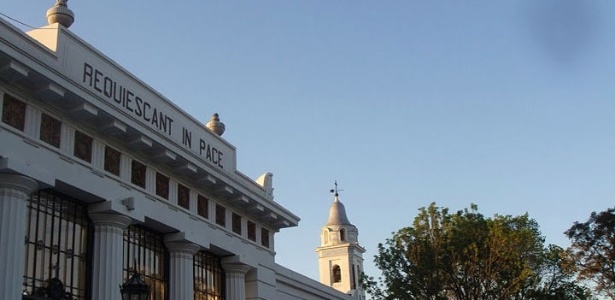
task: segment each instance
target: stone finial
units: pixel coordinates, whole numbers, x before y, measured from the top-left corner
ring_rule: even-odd
[[[225,127],[224,123],[220,122],[220,119],[218,113],[214,113],[211,118],[210,120],[206,125],[207,128],[211,131],[215,133],[220,136],[224,133],[225,129]]]
[[[73,24],[74,20],[74,14],[67,6],[67,0],[57,0],[54,6],[47,10],[46,16],[49,24],[59,23],[60,24],[67,28]]]

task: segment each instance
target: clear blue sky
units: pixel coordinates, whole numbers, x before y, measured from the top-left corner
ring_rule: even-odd
[[[615,31],[615,1],[519,0],[487,1],[164,1],[71,1],[67,2],[77,18],[70,29],[204,123],[217,111],[228,129],[224,137],[238,148],[238,169],[253,178],[269,170],[274,173],[275,200],[302,218],[299,227],[281,230],[276,239],[277,262],[317,280],[317,255],[320,227],[326,222],[334,179],[338,180],[350,220],[359,228],[367,273],[378,275],[371,262],[377,245],[396,230],[411,223],[418,209],[434,201],[455,211],[475,202],[483,214],[528,214],[537,220],[548,242],[565,246],[569,243],[562,233],[576,220],[585,220],[592,211],[614,206],[615,184]],[[45,24],[45,12],[55,1],[1,0],[0,12],[37,27]]]

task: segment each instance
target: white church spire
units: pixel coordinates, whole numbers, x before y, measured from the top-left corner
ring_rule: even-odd
[[[362,255],[366,250],[358,244],[358,229],[350,222],[346,213],[345,207],[339,199],[339,189],[335,181],[335,188],[330,190],[334,195],[334,199],[329,210],[329,217],[326,225],[322,227],[321,234],[321,245],[316,249],[319,259],[320,279],[321,283],[332,287],[344,293],[353,295],[353,299],[365,299],[364,291],[360,286],[359,280],[363,269],[363,260]]]

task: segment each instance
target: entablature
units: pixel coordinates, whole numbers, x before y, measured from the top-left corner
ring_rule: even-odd
[[[7,83],[6,88],[39,101],[37,106],[52,110],[73,124],[80,124],[93,131],[102,142],[121,146],[128,154],[145,158],[148,162],[170,171],[168,175],[181,181],[187,181],[209,194],[215,195],[218,200],[265,224],[274,230],[297,225],[299,218],[268,197],[264,188],[244,175],[236,169],[236,150],[231,144],[208,130],[196,120],[111,60],[62,27],[52,25],[31,34],[37,36],[38,42],[0,19],[0,33],[9,43],[0,43],[0,79]],[[43,47],[40,43],[46,43],[50,49]],[[152,115],[146,116],[146,110]]]

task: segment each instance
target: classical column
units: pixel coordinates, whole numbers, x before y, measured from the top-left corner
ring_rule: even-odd
[[[125,282],[122,275],[123,269],[123,241],[124,229],[133,222],[129,217],[119,214],[92,213],[90,216],[94,224],[93,268],[92,277],[92,299],[121,299],[120,290],[120,285]]]
[[[25,258],[25,240],[27,224],[27,200],[30,194],[38,187],[38,183],[34,180],[28,177],[18,175],[4,174],[0,174],[0,299],[21,299],[23,287],[24,260]]]
[[[245,276],[247,272],[252,268],[247,265],[239,263],[223,263],[222,266],[224,268],[226,276],[226,300],[246,300],[245,281]]]
[[[177,300],[192,299],[194,295],[193,263],[194,255],[200,248],[198,245],[186,242],[167,242],[166,245],[169,252],[170,260],[169,280],[168,283],[170,300]]]

